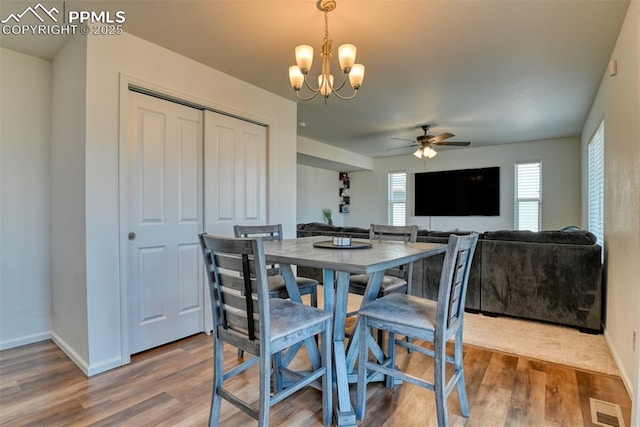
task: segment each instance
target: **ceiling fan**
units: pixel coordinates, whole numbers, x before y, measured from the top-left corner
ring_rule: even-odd
[[[401,147],[396,148],[419,147],[413,154],[419,158],[425,157],[428,158],[432,158],[438,153],[433,149],[432,145],[451,146],[466,146],[470,145],[470,141],[457,142],[459,141],[444,141],[456,135],[446,132],[435,136],[427,134],[431,125],[421,125],[424,134],[416,137],[416,142],[409,146]],[[403,140],[410,141],[402,138],[391,138],[395,140]]]

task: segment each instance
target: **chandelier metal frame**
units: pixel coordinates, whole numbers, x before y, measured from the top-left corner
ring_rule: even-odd
[[[296,47],[296,65],[289,67],[290,82],[298,98],[304,101],[312,100],[320,93],[324,98],[325,104],[332,93],[341,99],[346,100],[354,98],[362,84],[365,70],[364,65],[355,63],[356,47],[350,44],[341,45],[338,50],[340,67],[344,75],[344,79],[338,87],[333,86],[333,77],[330,70],[330,62],[332,54],[332,41],[329,36],[328,25],[328,13],[334,10],[337,5],[335,0],[319,0],[316,5],[324,14],[324,36],[321,53],[322,63],[322,71],[318,78],[318,87],[314,88],[307,82],[307,76],[310,70],[313,58],[313,48],[308,45],[301,45]],[[346,97],[338,92],[346,85],[348,79],[354,92]],[[305,98],[300,94],[303,85],[313,94]]]

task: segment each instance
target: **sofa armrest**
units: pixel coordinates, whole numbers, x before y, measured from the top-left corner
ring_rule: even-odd
[[[485,240],[482,245],[482,293],[481,308],[483,312],[502,314],[562,324],[599,331],[602,329],[602,280],[601,247],[597,245],[578,245]]]

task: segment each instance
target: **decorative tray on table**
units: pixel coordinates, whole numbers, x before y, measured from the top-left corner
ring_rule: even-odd
[[[337,249],[363,249],[372,247],[371,243],[367,241],[355,241],[348,237],[335,237],[331,240],[315,242],[312,246],[320,248]]]

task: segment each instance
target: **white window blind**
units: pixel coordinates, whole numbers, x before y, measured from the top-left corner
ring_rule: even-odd
[[[599,244],[604,247],[604,120],[599,126],[588,145],[588,230],[592,232],[596,237]]]
[[[388,224],[393,225],[402,226],[406,225],[406,191],[407,175],[405,171],[401,171],[397,172],[390,172],[388,175]]]
[[[517,163],[515,166],[515,190],[516,194],[515,199],[515,229],[520,230],[524,230],[539,231],[541,224],[541,206],[542,202],[541,189],[541,162],[531,162],[529,163]]]

